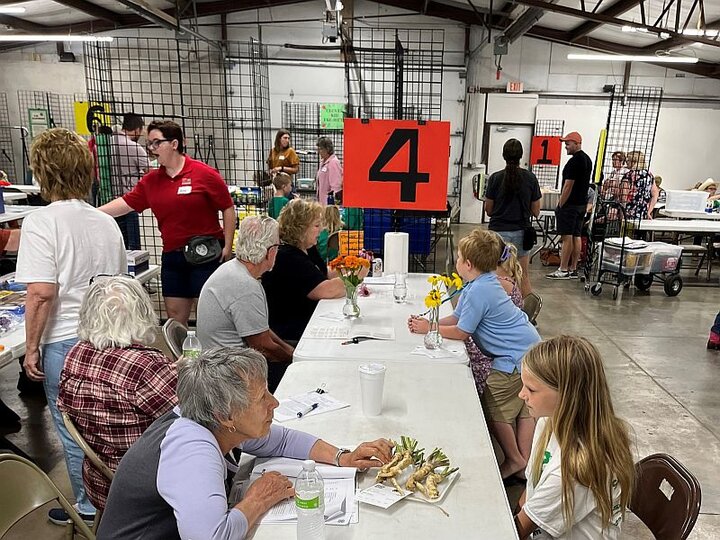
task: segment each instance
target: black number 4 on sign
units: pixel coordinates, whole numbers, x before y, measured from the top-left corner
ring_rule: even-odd
[[[399,182],[401,186],[400,201],[405,202],[416,202],[417,184],[430,182],[430,173],[418,172],[418,129],[395,129],[369,169],[368,180],[374,182]],[[408,168],[407,172],[387,171],[382,170],[399,151],[403,148],[406,143],[409,143],[409,153]]]

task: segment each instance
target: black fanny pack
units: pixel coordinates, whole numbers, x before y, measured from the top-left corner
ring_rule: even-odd
[[[219,259],[222,252],[222,247],[220,241],[216,238],[212,236],[198,236],[190,239],[183,249],[184,256],[187,262],[194,265],[201,265]]]

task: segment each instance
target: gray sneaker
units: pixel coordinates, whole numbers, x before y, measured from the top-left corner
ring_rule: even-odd
[[[547,279],[560,280],[567,280],[571,279],[570,272],[557,269],[557,270],[545,276]]]

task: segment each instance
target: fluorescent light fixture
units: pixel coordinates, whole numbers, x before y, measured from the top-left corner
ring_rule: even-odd
[[[26,9],[24,7],[16,6],[0,6],[0,14],[20,14],[25,13]]]
[[[110,36],[80,35],[64,35],[42,34],[14,34],[10,35],[0,35],[0,42],[81,42],[112,42],[114,38]]]
[[[571,53],[567,55],[567,60],[607,61],[632,62],[632,61],[643,62],[668,63],[698,63],[698,58],[683,56],[666,56],[644,55],[625,55],[603,54],[577,54]]]
[[[646,28],[640,27],[635,27],[627,25],[625,25],[620,28],[624,32],[628,32],[632,33],[636,32],[647,33],[650,31]]]
[[[705,29],[689,29],[689,28],[682,31],[683,35],[693,36],[708,37],[716,37],[720,32],[719,30]]]

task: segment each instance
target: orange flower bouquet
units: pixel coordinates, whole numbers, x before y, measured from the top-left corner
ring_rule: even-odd
[[[369,268],[370,262],[365,258],[352,255],[345,256],[339,256],[329,262],[329,267],[337,272],[338,276],[343,282],[345,286],[346,300],[343,310],[343,314],[348,318],[357,318],[361,314],[357,301],[359,285],[362,283],[363,279],[360,275],[362,268]]]

